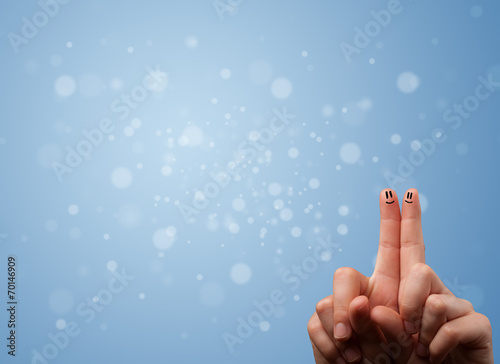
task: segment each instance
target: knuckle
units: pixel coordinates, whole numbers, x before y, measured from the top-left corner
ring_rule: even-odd
[[[458,298],[463,304],[466,307],[467,311],[471,312],[475,311],[474,310],[473,304],[469,301],[464,299]]]
[[[491,338],[492,336],[492,328],[491,323],[488,317],[483,314],[479,313],[474,313],[474,316],[475,314],[477,320],[476,321],[485,331],[486,335]]]
[[[400,304],[399,303],[399,308],[401,313],[406,319],[408,315],[409,315],[416,310],[415,302],[408,300],[402,300]]]
[[[309,321],[307,325],[307,330],[309,334],[309,335],[312,339],[317,333],[321,332],[323,328],[321,323],[317,317],[313,316]]]
[[[356,275],[356,271],[354,268],[350,267],[341,267],[336,270],[334,274],[334,280],[347,280],[355,276]]]
[[[418,276],[424,277],[428,277],[434,273],[431,267],[424,263],[415,263],[411,268],[411,274]]]
[[[334,322],[337,322],[335,323],[342,321],[342,322],[346,321],[346,323],[349,319],[348,308],[349,307],[342,305],[338,306],[335,306],[333,313]]]
[[[333,310],[333,299],[330,295],[329,297],[326,297],[319,301],[316,305],[316,311],[318,314],[318,315],[322,314],[327,313],[332,310]]]
[[[457,340],[457,337],[459,333],[455,327],[449,324],[444,324],[441,329],[443,334],[447,337],[454,342]]]
[[[390,248],[394,248],[395,244],[391,241],[383,238],[379,240],[379,247]]]
[[[433,294],[428,297],[425,304],[425,310],[426,310],[433,316],[442,316],[446,311],[446,304],[442,298],[437,295]]]

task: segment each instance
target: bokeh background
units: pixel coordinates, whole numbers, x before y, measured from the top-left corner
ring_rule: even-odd
[[[306,325],[317,301],[330,294],[334,270],[349,265],[368,275],[372,273],[378,242],[378,192],[391,185],[401,195],[407,187],[417,187],[421,194],[427,260],[454,293],[469,300],[498,327],[498,171],[500,140],[500,89],[493,87],[488,98],[475,104],[474,95],[482,77],[500,81],[499,4],[493,1],[402,1],[394,6],[387,2],[222,0],[146,1],[40,1],[1,2],[0,9],[1,108],[0,137],[0,273],[7,282],[7,256],[17,256],[17,357],[10,357],[2,343],[1,362],[38,363],[235,363],[313,363]],[[258,144],[239,165],[242,170],[211,198],[201,192],[230,161],[241,160],[241,147]],[[259,144],[275,113],[284,109],[295,118],[270,140]],[[113,130],[89,150],[83,131],[98,128],[103,118]],[[58,177],[54,167],[66,164],[67,147],[77,149],[80,142],[85,158]],[[269,300],[275,289],[283,295],[268,315],[255,315],[255,301]],[[109,283],[124,271],[131,277],[121,292],[109,295]],[[193,197],[207,206],[187,222],[179,208],[192,205]],[[79,334],[55,348],[50,337],[76,328]],[[453,107],[467,100],[472,111],[459,122]],[[374,14],[389,8],[399,10],[376,27]],[[254,321],[244,338],[238,337],[238,326],[251,315]],[[332,248],[316,258],[313,252],[321,240]],[[2,339],[7,337],[7,312],[1,314]],[[347,58],[341,47],[354,46],[362,45]],[[6,282],[2,292],[2,307],[7,301]],[[295,267],[309,270],[299,277]],[[372,36],[360,36],[355,26]]]

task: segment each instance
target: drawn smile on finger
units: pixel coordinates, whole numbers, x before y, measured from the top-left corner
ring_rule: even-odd
[[[386,199],[389,199],[389,194],[391,199],[393,197],[392,195],[392,191],[388,190],[385,191]],[[391,202],[387,201],[386,200],[386,204],[390,204],[394,203],[394,200],[390,201]]]
[[[407,196],[406,197],[407,199],[405,199],[405,202],[409,203],[413,203],[413,201],[408,201],[408,199],[413,199],[412,198],[413,193],[411,192],[407,192]]]

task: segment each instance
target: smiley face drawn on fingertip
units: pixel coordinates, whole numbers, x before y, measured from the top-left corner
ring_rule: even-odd
[[[407,200],[411,200],[413,195],[413,193],[411,192],[407,192],[407,196],[405,197],[408,199],[405,199],[405,202],[410,203],[410,204],[414,202],[413,201],[409,201]]]
[[[386,199],[388,200],[389,198],[389,194],[391,199],[393,197],[392,195],[392,191],[388,190],[385,191]],[[391,202],[387,201],[386,200],[386,204],[390,204],[394,203],[394,200],[390,201]]]

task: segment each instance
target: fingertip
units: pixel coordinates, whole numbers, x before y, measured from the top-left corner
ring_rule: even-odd
[[[400,217],[399,201],[396,193],[392,188],[388,188],[382,190],[379,197],[380,210],[381,214],[381,218],[390,219],[399,219]]]
[[[380,201],[387,199],[392,198],[395,196],[395,192],[394,190],[390,188],[385,188],[387,189],[382,189],[380,193]]]
[[[361,317],[369,316],[370,308],[369,299],[365,296],[362,295],[357,297],[351,302],[349,310],[353,315],[353,316],[358,317],[363,316]]]
[[[376,306],[372,308],[370,312],[370,317],[375,323],[379,325],[380,322],[383,321],[383,306]]]
[[[402,327],[403,325],[398,313],[390,308],[383,306],[374,306],[370,311],[370,317],[377,325],[382,326],[385,324],[390,323],[393,325],[400,321]]]
[[[387,307],[381,306],[377,306],[371,309],[370,315],[371,319],[379,326],[384,334],[388,339],[395,340],[410,340],[411,336],[406,333],[404,325],[402,320],[399,314],[395,311]]]
[[[419,217],[421,213],[419,197],[418,191],[414,188],[409,188],[405,193],[403,199],[403,218],[410,218]]]
[[[397,197],[396,193],[394,190],[390,188],[385,188],[387,189],[383,189],[380,193],[379,198],[380,203],[383,204],[391,205],[393,200]]]
[[[370,315],[370,308],[369,299],[365,296],[358,296],[350,303],[349,310],[349,318],[354,330],[357,331],[360,327],[364,327],[369,321]]]
[[[357,335],[364,334],[370,332],[375,328],[375,324],[370,318],[370,312],[371,308],[369,300],[366,296],[357,296],[351,303],[349,309],[350,322],[354,331]]]

